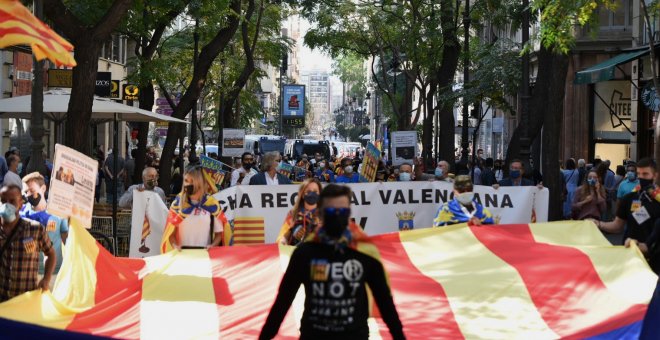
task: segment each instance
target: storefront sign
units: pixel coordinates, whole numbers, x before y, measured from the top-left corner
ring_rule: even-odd
[[[631,136],[630,132],[632,112],[631,107],[631,84],[627,81],[608,81],[596,83],[594,92],[594,138],[598,140],[629,140]]]
[[[110,94],[110,98],[115,99],[119,99],[120,97],[120,81],[118,80],[111,80],[111,87]]]
[[[72,70],[54,69],[48,69],[48,87],[71,88],[72,86]]]
[[[123,99],[126,100],[134,101],[135,100],[139,100],[139,87],[135,85],[129,84],[125,84],[123,87]]]
[[[112,75],[111,72],[97,72],[95,87],[95,95],[100,97],[109,98],[111,97],[111,91],[112,87],[111,80]]]

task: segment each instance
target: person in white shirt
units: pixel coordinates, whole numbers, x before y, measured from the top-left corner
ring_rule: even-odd
[[[249,152],[244,152],[241,158],[241,167],[232,171],[231,178],[230,186],[235,186],[239,184],[249,184],[251,177],[258,173],[254,167],[254,162],[255,160],[253,154]]]
[[[206,186],[204,182],[201,166],[193,166],[186,169],[184,176],[183,190],[173,204],[172,209],[178,209],[180,215],[185,216],[178,226],[178,236],[173,239],[175,246],[185,249],[202,249],[221,245],[223,242],[223,233],[225,226],[227,220],[217,202],[213,197],[206,192]]]
[[[18,174],[18,166],[20,162],[20,158],[17,154],[13,154],[8,156],[7,160],[8,166],[9,171],[5,175],[3,183],[4,186],[10,185],[14,185],[20,188],[24,186],[21,178]]]

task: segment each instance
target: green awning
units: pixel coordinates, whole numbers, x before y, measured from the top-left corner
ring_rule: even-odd
[[[642,50],[631,52],[622,53],[610,59],[597,64],[576,73],[574,84],[589,84],[598,82],[612,80],[615,76],[616,66],[630,62],[643,56],[651,51],[647,48]]]

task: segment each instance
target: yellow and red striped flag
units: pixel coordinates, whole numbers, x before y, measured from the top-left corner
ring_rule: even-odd
[[[33,16],[31,12],[17,0],[0,0],[0,48],[17,45],[30,45],[37,60],[48,59],[59,66],[76,66],[76,62],[70,52],[73,51],[73,46],[61,37],[40,20]]]
[[[263,217],[235,217],[234,224],[234,245],[249,244],[263,244],[265,241],[265,222]]]
[[[638,338],[658,278],[649,268],[638,249],[610,245],[591,222],[566,221],[551,223],[471,227],[463,226],[415,230],[376,236],[366,246],[376,248],[369,255],[379,258],[388,273],[390,289],[406,335],[410,339],[534,339],[589,338],[607,339]],[[293,248],[271,244],[213,248],[209,250],[185,250],[142,259],[123,259],[111,257],[81,226],[72,225],[64,254],[64,263],[58,276],[53,293],[30,292],[0,304],[1,334],[18,334],[15,322],[4,327],[3,318],[55,329],[128,339],[187,339],[198,338],[249,339],[257,337],[273,302]],[[280,329],[279,338],[297,338],[304,294],[301,289]],[[375,312],[369,323],[373,337],[389,338],[387,327]],[[325,275],[320,269],[313,268],[314,277]],[[658,329],[658,322],[644,325]]]

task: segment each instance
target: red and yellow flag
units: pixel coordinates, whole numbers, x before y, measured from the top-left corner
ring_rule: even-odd
[[[639,338],[643,320],[658,279],[649,268],[638,249],[610,245],[591,222],[567,221],[552,223],[486,226],[478,227],[456,226],[433,229],[424,229],[374,236],[368,246],[374,247],[388,274],[392,295],[407,337],[411,339],[530,339],[593,338],[606,339]],[[196,338],[246,339],[257,337],[273,302],[293,248],[271,244],[214,248],[210,250],[185,250],[142,259],[114,258],[96,243],[84,228],[72,224],[64,255],[64,262],[53,293],[30,292],[0,304],[0,317],[52,328],[127,339]],[[301,289],[279,331],[280,338],[297,338],[304,297]],[[368,323],[373,337],[389,338],[387,327],[375,313]],[[14,334],[12,329],[2,329],[1,334]]]
[[[70,52],[73,51],[73,46],[38,19],[26,8],[17,0],[0,0],[0,48],[17,45],[30,45],[37,60],[48,59],[59,66],[76,66],[76,62]]]

